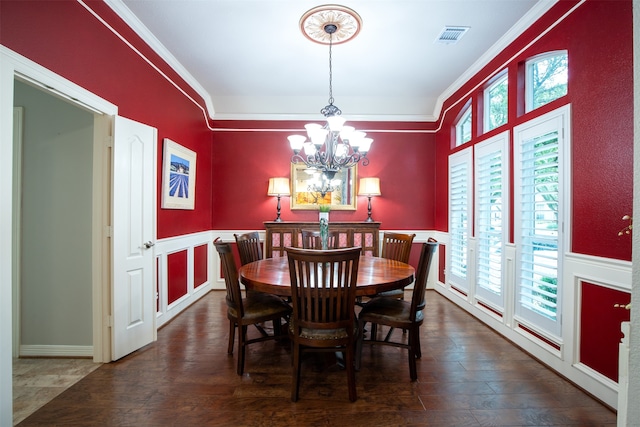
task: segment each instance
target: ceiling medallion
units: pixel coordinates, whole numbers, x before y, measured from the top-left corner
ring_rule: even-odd
[[[362,18],[353,10],[344,6],[336,5],[323,5],[315,7],[304,13],[300,20],[300,27],[303,34],[311,41],[321,44],[327,44],[331,43],[336,44],[344,43],[355,37],[359,32],[362,26]],[[336,27],[335,32],[330,36],[324,28],[328,25],[332,25]]]

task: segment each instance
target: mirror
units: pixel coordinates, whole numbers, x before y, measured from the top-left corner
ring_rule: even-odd
[[[292,210],[318,210],[318,206],[322,204],[329,204],[332,210],[356,210],[356,199],[355,184],[357,177],[357,166],[338,171],[331,183],[333,190],[328,192],[323,196],[320,192],[314,190],[314,184],[320,187],[321,183],[322,175],[320,171],[308,168],[305,164],[291,164],[291,189],[292,193],[290,198]]]

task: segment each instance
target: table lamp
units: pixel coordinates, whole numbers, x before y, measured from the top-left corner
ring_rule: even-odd
[[[281,196],[290,196],[290,192],[289,179],[285,177],[275,177],[269,179],[268,196],[277,196],[277,218],[273,221],[277,222],[281,222],[280,214],[281,208],[280,200]]]
[[[368,196],[368,217],[365,222],[373,222],[371,214],[372,210],[371,199],[372,196],[381,196],[380,187],[380,182],[379,178],[375,177],[368,177],[364,178],[361,178],[359,182],[359,189],[358,196]]]

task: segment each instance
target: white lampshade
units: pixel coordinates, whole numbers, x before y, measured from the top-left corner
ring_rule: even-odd
[[[324,144],[326,137],[328,133],[328,130],[324,128],[320,125],[315,123],[311,123],[305,125],[309,139],[319,148]]]
[[[372,138],[363,138],[360,143],[358,150],[363,154],[367,154],[372,144],[373,140]]]
[[[354,150],[358,148],[362,142],[366,135],[366,133],[361,131],[354,131],[350,133],[348,141],[350,145],[354,148]]]
[[[269,179],[268,196],[289,196],[290,192],[289,179],[285,177],[277,177]]]
[[[315,155],[317,151],[316,147],[313,143],[309,142],[308,142],[304,144],[304,150],[306,155],[309,156],[313,156]]]
[[[291,149],[295,151],[295,152],[299,152],[302,148],[305,141],[306,141],[306,137],[302,135],[291,135],[287,137],[289,141]]]
[[[341,131],[346,120],[346,119],[341,116],[335,115],[337,116],[331,116],[326,119],[328,123],[329,127],[332,132],[339,132]]]
[[[363,196],[381,196],[380,187],[380,182],[379,178],[375,177],[367,177],[365,178],[361,178],[359,184],[359,188],[358,195]]]
[[[355,130],[356,129],[352,126],[343,126],[340,132],[340,138],[343,140],[349,140],[351,136],[351,135]]]

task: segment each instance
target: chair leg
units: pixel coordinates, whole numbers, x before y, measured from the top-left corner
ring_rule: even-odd
[[[408,357],[411,381],[417,380],[416,354],[416,328],[411,328],[409,331],[409,340]]]
[[[364,336],[364,328],[367,322],[362,321],[358,321],[358,327],[359,335],[356,341],[356,345],[355,366],[356,370],[359,371],[361,367],[361,359],[362,351]]]
[[[377,326],[379,326],[375,323],[371,323],[371,334],[370,338],[371,340],[375,340],[377,337]]]
[[[233,349],[235,337],[235,331],[236,325],[234,321],[230,320],[229,321],[229,327],[230,325],[229,332],[228,353],[228,354],[232,354],[233,353]]]
[[[299,394],[300,372],[300,346],[296,343],[292,343],[292,378],[291,401],[295,403],[298,399]]]
[[[351,347],[346,348],[346,367],[348,384],[348,388],[349,400],[354,403],[357,399],[356,382],[355,376],[354,355],[355,350]]]
[[[238,325],[238,350],[237,373],[239,375],[243,375],[244,366],[245,358],[245,349],[246,345],[245,344],[246,338],[247,326],[242,326]]]
[[[415,338],[414,340],[415,346],[415,354],[417,359],[420,359],[421,357],[421,347],[419,335],[419,327],[418,329],[414,334]]]
[[[278,318],[273,320],[273,330],[274,336],[278,336],[282,335],[281,328],[281,318]]]

